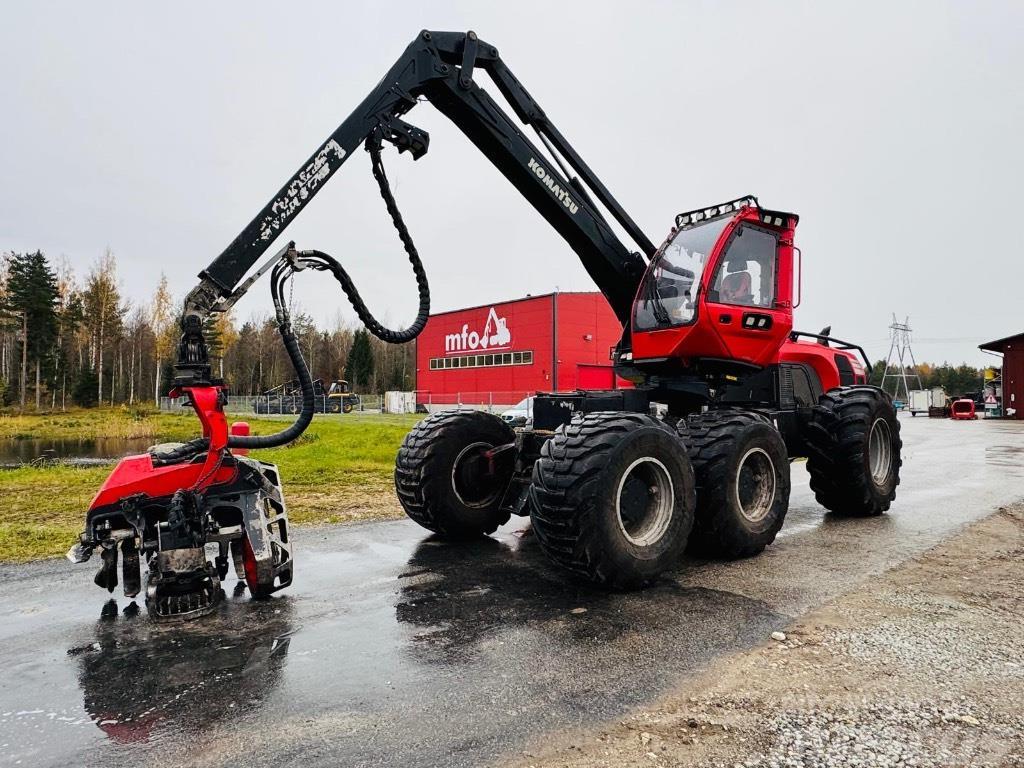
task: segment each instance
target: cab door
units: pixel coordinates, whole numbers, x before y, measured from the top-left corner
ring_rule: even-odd
[[[739,223],[731,233],[714,268],[705,297],[705,312],[732,358],[761,366],[777,363],[779,349],[792,330],[791,281],[780,280],[780,233],[748,220]]]

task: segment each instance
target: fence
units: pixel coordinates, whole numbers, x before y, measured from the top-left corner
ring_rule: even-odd
[[[415,390],[417,408],[430,413],[438,411],[456,409],[468,409],[481,410],[493,413],[500,413],[511,408],[526,398],[535,395],[534,391],[519,390],[515,391],[463,392],[447,393],[440,393],[427,390]]]
[[[244,396],[228,395],[225,412],[237,414],[280,415],[295,415],[301,410],[301,397],[272,395]],[[354,405],[352,412],[365,413],[381,413],[383,408],[382,397],[378,395],[360,395],[358,404]],[[325,396],[315,397],[315,412],[319,414],[328,414],[342,411],[340,401],[330,399]],[[177,412],[190,408],[183,398],[161,397],[160,402],[160,411]]]
[[[416,390],[407,398],[392,398],[392,410],[412,411],[409,405],[414,405],[415,411],[422,413],[432,413],[445,410],[462,409],[480,410],[499,414],[536,393],[527,390],[506,391],[437,393],[427,390]],[[235,414],[281,415],[296,415],[301,409],[301,397],[273,395],[246,396],[228,395],[225,411]],[[357,413],[385,413],[385,398],[380,395],[359,395],[360,401],[352,410]],[[189,408],[184,399],[164,397],[160,398],[160,410],[170,412],[179,412]],[[316,413],[334,413],[341,404],[322,396],[315,398]]]

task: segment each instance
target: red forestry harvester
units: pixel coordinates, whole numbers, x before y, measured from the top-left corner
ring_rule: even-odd
[[[409,432],[398,454],[395,475],[398,497],[411,519],[439,535],[454,538],[489,534],[513,515],[530,515],[542,549],[556,562],[596,582],[616,588],[639,587],[676,565],[686,545],[707,556],[729,558],[753,555],[772,542],[787,512],[792,458],[807,457],[812,487],[823,506],[843,515],[877,515],[888,509],[900,478],[899,425],[889,396],[867,384],[867,360],[861,348],[826,335],[794,332],[797,214],[764,208],[752,195],[680,214],[660,247],[650,241],[509,70],[495,48],[470,33],[422,31],[366,98],[209,267],[185,302],[175,390],[190,400],[203,426],[203,437],[126,459],[115,469],[88,510],[85,533],[68,556],[82,562],[98,547],[103,557],[96,583],[113,590],[120,557],[126,594],[141,590],[140,554],[148,565],[147,605],[157,618],[191,617],[214,610],[230,562],[257,598],[291,583],[293,561],[278,470],[236,451],[283,444],[303,433],[314,413],[313,385],[292,331],[283,290],[294,273],[308,269],[333,273],[369,331],[389,343],[412,340],[423,328],[430,310],[427,278],[384,175],[380,151],[385,141],[418,160],[428,149],[428,134],[400,118],[423,100],[454,122],[576,253],[624,326],[614,357],[615,373],[635,383],[635,389],[537,394],[531,429],[515,431],[491,413],[450,411],[430,415]],[[419,289],[419,315],[406,330],[389,331],[370,314],[342,265],[326,254],[286,245],[245,281],[244,276],[323,185],[362,144],[370,154],[374,176],[413,266]],[[225,384],[212,378],[202,327],[209,315],[227,310],[268,270],[280,331],[304,396],[297,422],[278,434],[261,437],[230,434],[223,411]],[[473,79],[477,69],[486,72],[519,120],[513,120]],[[639,250],[626,248],[605,217],[613,217]],[[535,130],[547,153],[525,136],[524,125]],[[220,548],[212,563],[207,561],[206,544]]]

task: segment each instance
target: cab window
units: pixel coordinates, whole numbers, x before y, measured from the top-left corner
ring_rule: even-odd
[[[735,231],[716,270],[708,300],[715,303],[766,308],[772,308],[776,295],[776,286],[778,242],[775,234],[749,225],[743,225]]]

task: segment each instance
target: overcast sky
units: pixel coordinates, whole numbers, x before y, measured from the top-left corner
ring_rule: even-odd
[[[108,245],[117,254],[125,295],[145,303],[163,270],[179,296],[370,90],[420,29],[473,30],[490,43],[653,241],[661,242],[677,212],[754,192],[765,206],[798,212],[805,274],[797,327],[813,331],[831,323],[835,335],[864,344],[874,359],[885,355],[891,314],[910,315],[918,360],[989,363],[977,343],[1024,330],[1024,238],[1016,218],[1024,182],[1024,3],[645,3],[637,2],[393,3],[3,3],[0,24],[0,250],[42,249],[52,257],[66,256],[81,276]],[[594,289],[573,252],[447,120],[424,103],[405,118],[431,132],[430,152],[418,163],[389,151],[385,160],[396,194],[429,273],[435,312],[553,290]],[[287,238],[337,256],[353,274],[372,310],[397,324],[414,316],[416,287],[377,193],[364,152],[352,158],[287,230]],[[352,314],[336,284],[306,278],[296,284],[296,301],[322,321]],[[241,317],[270,308],[268,286],[261,282],[238,307]]]

